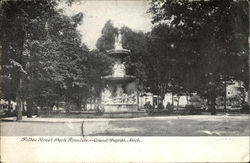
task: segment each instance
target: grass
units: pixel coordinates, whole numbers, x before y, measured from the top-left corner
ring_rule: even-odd
[[[184,116],[162,117],[152,117],[132,120],[128,120],[110,121],[108,127],[105,131],[106,132],[96,133],[92,135],[111,136],[249,136],[249,127],[250,129],[249,119],[246,115],[238,116],[220,116],[196,115],[194,116]]]
[[[229,115],[218,115],[214,116],[210,115],[192,115],[178,116],[174,115],[170,116],[154,116],[150,117],[128,118],[117,118],[95,119],[81,118],[80,121],[72,123],[69,118],[69,122],[63,117],[64,123],[44,122],[1,122],[0,127],[1,135],[4,136],[81,136],[83,129],[84,135],[88,136],[250,136],[250,122],[249,115],[245,114],[231,114]],[[84,122],[84,126],[82,128],[82,122]]]

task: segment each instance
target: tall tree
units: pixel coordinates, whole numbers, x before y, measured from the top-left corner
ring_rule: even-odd
[[[27,35],[27,27],[30,22],[40,16],[44,16],[45,15],[50,16],[55,10],[56,2],[52,0],[48,1],[3,1],[0,6],[1,10],[1,32],[0,43],[2,47],[1,72],[2,75],[8,78],[7,82],[2,83],[2,88],[7,88],[11,84],[12,89],[4,92],[8,92],[8,94],[13,94],[8,98],[15,98],[17,102],[17,109],[18,113],[17,120],[21,120],[22,115],[21,112],[21,107],[23,106],[22,101],[22,95],[20,89],[23,83],[22,80],[24,74],[26,74],[24,66],[23,55],[25,39]]]
[[[108,20],[105,24],[101,32],[102,35],[101,36],[97,41],[96,43],[96,47],[101,51],[104,52],[106,50],[113,49],[114,47],[115,41],[115,37],[116,37],[118,33],[118,29],[114,27],[112,21],[110,20]]]
[[[87,69],[86,71],[88,49],[85,45],[81,43],[81,37],[76,28],[78,24],[82,22],[82,14],[80,13],[72,17],[70,17],[57,13],[46,21],[40,30],[45,30],[46,39],[35,39],[33,38],[27,42],[27,50],[29,54],[27,65],[28,77],[26,83],[29,94],[29,100],[37,102],[41,105],[41,100],[46,107],[50,107],[54,105],[56,101],[74,102],[80,110],[81,106],[81,101],[87,94]],[[38,81],[42,85],[37,86]],[[33,25],[37,26],[37,22]],[[78,17],[78,19],[74,18]]]
[[[82,22],[83,14],[81,13],[71,17],[66,16],[55,9],[57,2],[52,0],[50,1],[8,1],[2,4],[1,21],[1,44],[3,56],[1,60],[1,78],[6,79],[1,84],[1,88],[5,97],[18,102],[18,120],[21,119],[21,102],[26,101],[28,110],[33,103],[39,106],[50,106],[61,100],[76,103],[79,109],[81,104],[81,100],[86,96],[88,91],[87,78],[87,59],[88,49],[85,45],[81,43],[81,37],[79,33],[76,29],[78,25]],[[11,89],[7,86],[12,85]]]
[[[225,94],[223,83],[230,80],[243,80],[246,84],[248,81],[248,71],[247,64],[244,60],[248,49],[247,44],[247,37],[248,30],[246,30],[248,26],[241,23],[248,17],[241,10],[239,2],[231,1],[190,1],[186,0],[172,1],[153,1],[151,3],[151,7],[149,11],[153,14],[153,23],[157,24],[160,23],[166,23],[180,31],[181,35],[181,40],[177,48],[186,50],[187,53],[180,51],[184,56],[184,54],[190,59],[193,55],[196,60],[193,64],[198,71],[194,74],[193,74],[196,80],[195,89],[191,88],[200,94],[209,99],[211,106],[211,110],[214,115],[216,113],[215,106],[215,99],[224,92]],[[241,24],[240,28],[234,25],[236,20]],[[244,16],[242,20],[238,19],[240,16]],[[192,76],[189,75],[188,79],[190,80]],[[186,87],[190,87],[190,85],[183,85]],[[190,70],[189,74],[192,74]]]
[[[122,47],[131,51],[130,55],[129,55],[125,58],[127,74],[131,75],[135,75],[139,81],[139,88],[142,89],[143,83],[146,78],[145,69],[144,58],[147,52],[146,43],[146,34],[141,31],[135,31],[129,28],[129,27],[124,26],[119,30],[121,31],[122,39]]]
[[[107,54],[96,49],[95,49],[91,51],[90,52],[88,55],[88,61],[87,65],[89,72],[88,70],[87,76],[88,80],[88,84],[90,88],[90,96],[94,98],[99,98],[103,87],[102,79],[101,79],[103,76],[111,74],[112,70],[112,67],[113,59],[108,56]]]
[[[144,60],[146,65],[147,79],[146,83],[153,93],[160,95],[163,99],[166,93],[171,91],[173,93],[178,93],[181,91],[178,91],[181,80],[183,77],[185,72],[182,70],[185,70],[184,65],[188,62],[185,62],[184,57],[180,51],[182,50],[178,48],[180,33],[175,29],[166,24],[160,24],[155,26],[152,30],[148,35],[147,40],[147,45],[148,51],[147,55]]]

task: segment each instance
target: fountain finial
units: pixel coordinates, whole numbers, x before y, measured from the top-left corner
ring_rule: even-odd
[[[122,47],[121,38],[121,34],[119,30],[118,33],[115,39],[115,50],[122,49],[124,49]]]
[[[121,58],[126,55],[130,53],[130,50],[126,49],[123,49],[122,44],[122,36],[120,32],[120,30],[118,30],[118,32],[115,38],[115,40],[114,49],[107,50],[108,54]]]

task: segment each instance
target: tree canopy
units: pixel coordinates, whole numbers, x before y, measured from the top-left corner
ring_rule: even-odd
[[[247,76],[249,75],[247,62],[248,52],[247,40],[248,32],[248,25],[243,22],[247,22],[248,16],[242,9],[245,2],[229,1],[190,1],[186,0],[174,1],[158,1],[152,0],[149,12],[153,14],[153,19],[152,23],[157,24],[154,30],[165,24],[165,31],[168,28],[179,31],[173,36],[177,42],[172,45],[178,50],[174,56],[176,61],[175,63],[181,71],[173,71],[178,76],[173,77],[173,80],[178,80],[174,83],[188,91],[194,92],[194,91],[214,102],[216,98],[224,92],[224,83],[231,80],[241,80],[246,84],[249,82]],[[161,36],[162,32],[155,38],[166,38]],[[166,47],[165,43],[162,43],[161,47]],[[165,42],[169,42],[167,39]]]
[[[196,93],[208,99],[213,108],[217,97],[225,94],[225,85],[232,80],[243,81],[247,90],[249,84],[248,47],[247,38],[249,30],[248,19],[248,14],[245,2],[231,0],[225,1],[214,0],[210,1],[197,1],[183,0],[173,1],[169,0],[163,1],[152,0],[148,11],[152,16],[153,29],[146,33],[130,29],[125,26],[119,29],[114,26],[110,19],[106,22],[96,43],[97,49],[89,50],[82,40],[83,38],[77,29],[78,25],[84,22],[84,13],[79,13],[72,16],[66,16],[56,8],[59,1],[53,0],[29,1],[4,1],[0,3],[0,52],[1,56],[0,65],[0,97],[10,101],[16,101],[19,109],[25,100],[29,105],[36,105],[50,107],[56,103],[62,101],[76,104],[79,110],[88,97],[99,97],[102,87],[101,77],[111,73],[112,59],[106,55],[106,50],[113,49],[118,31],[122,34],[122,47],[131,50],[131,54],[125,58],[127,74],[136,76],[140,84],[140,88],[159,95],[163,98],[167,91],[177,95]],[[69,6],[75,1],[67,0]]]
[[[114,26],[111,20],[108,20],[105,24],[101,32],[101,36],[100,37],[97,41],[96,43],[96,47],[101,51],[104,52],[106,50],[113,49],[114,47],[115,41],[115,37],[116,37],[118,33],[118,29],[114,27]]]
[[[71,17],[65,15],[56,9],[57,1],[6,1],[1,4],[1,32],[0,44],[1,50],[1,80],[1,87],[2,93],[1,97],[10,100],[17,101],[19,108],[25,100],[28,106],[33,105],[50,107],[58,102],[63,101],[70,103],[75,103],[80,109],[82,101],[93,94],[92,90],[93,84],[90,80],[90,69],[95,67],[89,65],[93,59],[86,45],[81,42],[82,37],[76,28],[79,24],[83,22],[83,14],[79,13]]]

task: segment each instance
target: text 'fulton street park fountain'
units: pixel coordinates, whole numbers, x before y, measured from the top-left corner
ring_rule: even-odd
[[[105,113],[126,112],[137,112],[139,108],[138,105],[139,102],[138,97],[138,93],[136,81],[136,77],[135,76],[127,75],[126,73],[126,69],[124,61],[124,58],[129,55],[130,55],[130,50],[126,49],[123,49],[121,43],[121,37],[120,33],[119,33],[116,38],[115,44],[115,48],[107,51],[108,55],[114,59],[113,70],[112,74],[111,75],[103,76],[102,79],[104,86],[101,96],[101,102],[102,106],[104,109]]]

